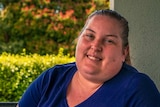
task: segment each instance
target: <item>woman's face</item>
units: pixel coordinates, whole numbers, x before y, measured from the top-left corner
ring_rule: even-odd
[[[97,82],[104,82],[110,79],[117,74],[120,70],[127,54],[128,50],[123,48],[122,45],[122,41],[121,36],[122,32],[122,28],[119,22],[115,19],[108,16],[97,15],[92,17],[92,18],[88,20],[87,24],[82,32],[79,37],[76,49],[76,62],[78,70],[79,73],[85,78],[92,81]]]

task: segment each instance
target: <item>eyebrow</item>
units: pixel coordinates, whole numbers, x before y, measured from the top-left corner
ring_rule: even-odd
[[[108,34],[105,36],[109,37],[113,37],[118,38],[118,36],[113,34]]]
[[[94,33],[97,33],[95,31],[89,28],[86,28],[86,30],[88,30]]]
[[[113,34],[106,34],[105,36],[109,37],[113,37],[118,38],[118,36]],[[88,30],[94,33],[97,33],[95,31],[89,28],[85,29]]]

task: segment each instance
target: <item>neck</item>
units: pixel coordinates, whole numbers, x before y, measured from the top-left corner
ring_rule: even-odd
[[[84,101],[88,98],[99,89],[102,85],[102,84],[92,82],[86,79],[78,72],[76,72],[71,81],[71,82],[68,87],[67,92],[67,100],[69,107],[71,107],[75,106],[80,103]]]
[[[77,73],[76,71],[75,76],[74,78],[76,79],[74,79],[77,86],[78,84],[80,88],[83,89],[87,91],[88,90],[93,91],[91,90],[96,90],[101,87],[103,83],[97,83],[89,80],[85,78],[78,72]]]

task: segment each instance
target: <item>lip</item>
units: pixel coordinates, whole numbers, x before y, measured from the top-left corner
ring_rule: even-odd
[[[102,58],[97,56],[91,55],[87,55],[87,58],[91,59],[89,60],[97,61],[101,61],[102,59]]]

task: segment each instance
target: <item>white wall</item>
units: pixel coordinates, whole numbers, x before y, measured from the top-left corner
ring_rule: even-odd
[[[130,34],[129,36],[131,57],[132,65],[142,72],[148,74],[155,83],[159,90],[160,90],[160,0],[112,0],[110,1],[114,1],[114,9],[125,17],[126,17],[129,22],[130,30]]]

